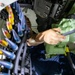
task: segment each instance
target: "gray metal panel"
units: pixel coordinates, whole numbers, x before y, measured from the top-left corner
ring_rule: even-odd
[[[45,1],[46,0],[42,0],[38,1],[40,0],[35,0],[34,7],[35,13],[42,17],[42,18],[46,18],[49,13],[49,12],[51,8],[52,4]]]

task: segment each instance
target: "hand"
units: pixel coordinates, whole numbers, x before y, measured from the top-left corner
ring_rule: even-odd
[[[34,37],[36,38],[31,38],[27,40],[28,47],[29,46],[35,46],[44,42],[48,44],[56,45],[57,44],[65,39],[65,36],[61,35],[60,32],[61,32],[60,28],[53,28],[55,29],[50,29],[45,31],[38,34],[36,34],[38,35]]]
[[[66,37],[58,33],[62,32],[61,31],[60,28],[53,28],[55,29],[50,29],[43,32],[41,37],[38,39],[41,40],[42,38],[43,41],[49,44],[55,45],[64,40],[65,38]]]

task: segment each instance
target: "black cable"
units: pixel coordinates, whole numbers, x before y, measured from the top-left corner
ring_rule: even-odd
[[[65,53],[67,54],[67,58],[71,67],[73,74],[75,75],[75,66],[71,58],[70,53],[70,52]]]

